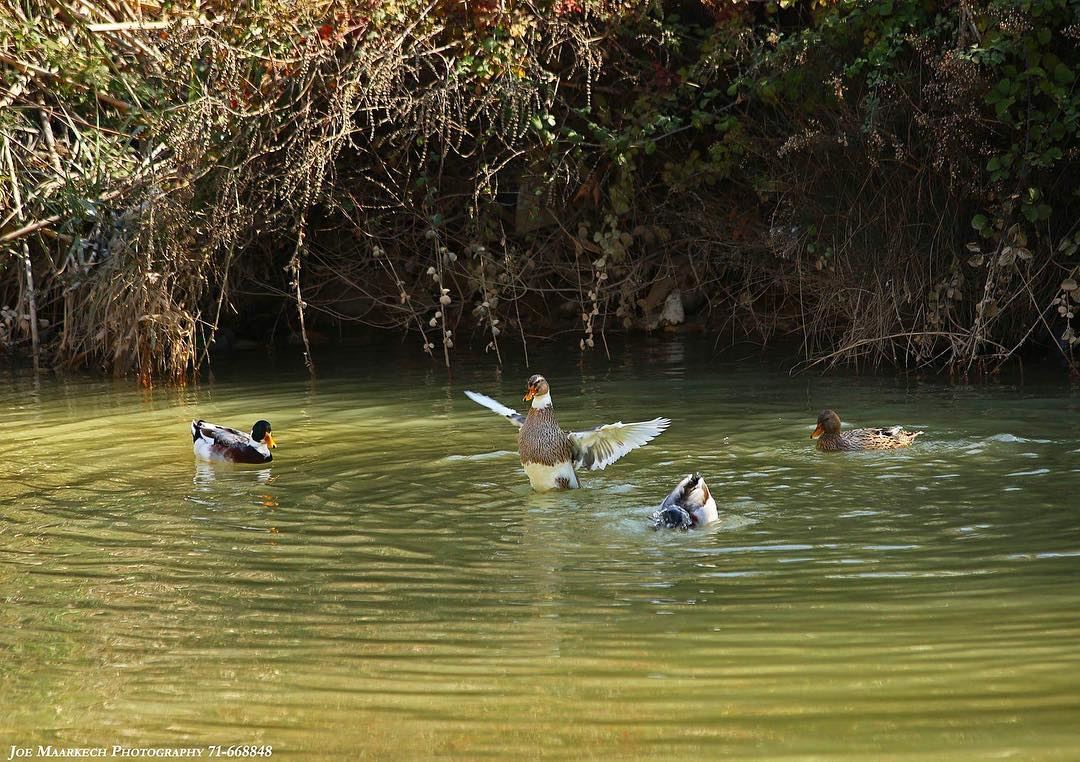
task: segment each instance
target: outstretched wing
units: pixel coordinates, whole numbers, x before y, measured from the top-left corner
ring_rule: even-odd
[[[657,418],[649,421],[626,424],[619,422],[600,426],[592,430],[584,432],[572,432],[569,436],[574,455],[574,466],[581,468],[587,468],[591,470],[602,470],[631,451],[646,444],[665,430],[670,423],[669,419]]]
[[[251,444],[250,435],[231,428],[216,425],[200,420],[192,423],[193,436],[203,439],[211,444],[226,448],[232,448],[248,446]]]
[[[475,402],[502,416],[518,427],[522,425],[525,419],[524,415],[512,409],[485,395],[466,390],[465,395]]]

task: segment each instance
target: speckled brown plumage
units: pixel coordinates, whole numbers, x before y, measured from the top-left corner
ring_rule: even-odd
[[[518,449],[522,464],[537,463],[551,466],[572,460],[573,454],[569,433],[561,429],[554,414],[553,407],[530,408],[525,420],[518,433]]]
[[[816,447],[823,451],[855,451],[896,449],[909,446],[923,432],[919,431],[914,432],[908,431],[899,426],[883,428],[871,428],[853,429],[846,432],[841,431],[840,417],[833,410],[823,410],[819,416],[816,429],[811,437],[819,436]]]

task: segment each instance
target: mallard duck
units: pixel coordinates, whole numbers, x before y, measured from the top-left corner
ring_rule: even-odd
[[[625,424],[621,422],[599,426],[589,431],[568,432],[561,429],[553,411],[549,384],[542,375],[534,375],[529,378],[523,400],[532,403],[526,416],[484,395],[469,391],[464,392],[470,399],[504,417],[519,427],[518,447],[521,463],[535,491],[579,488],[575,468],[602,470],[631,451],[646,444],[666,429],[670,422],[667,418],[657,418],[649,421]]]
[[[816,428],[810,436],[818,439],[817,448],[823,451],[851,451],[895,449],[909,446],[923,431],[910,432],[899,426],[884,428],[869,428],[853,429],[842,433],[840,417],[833,410],[823,410],[818,417]]]
[[[651,517],[654,529],[681,529],[686,530],[703,526],[718,520],[717,506],[705,481],[700,474],[694,473],[686,476],[665,499],[659,508]]]
[[[222,461],[257,464],[269,463],[272,459],[270,448],[276,447],[271,431],[271,424],[265,420],[259,420],[254,424],[250,435],[234,429],[221,426],[201,420],[194,420],[191,425],[194,455],[198,458],[209,461]]]

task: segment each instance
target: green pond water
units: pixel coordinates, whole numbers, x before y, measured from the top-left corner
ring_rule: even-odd
[[[316,382],[297,366],[273,367],[257,356],[215,368],[215,378],[181,388],[140,389],[129,382],[4,374],[0,388],[0,752],[6,761],[10,745],[131,746],[272,745],[274,758],[643,758],[1080,759],[1080,391],[1050,372],[966,387],[935,377],[788,376],[776,358],[713,359],[710,343],[639,341],[610,361],[553,348],[507,359],[500,373],[491,357],[460,358],[452,377],[412,347],[360,349],[320,359]],[[518,407],[528,374],[545,373],[560,420],[567,429],[665,415],[674,421],[667,433],[604,471],[584,473],[581,491],[533,495],[515,457],[515,428],[462,396],[469,387]],[[258,416],[271,419],[278,445],[271,467],[195,465],[187,428],[193,416],[247,429]],[[875,454],[819,454],[808,438],[819,409],[829,405],[853,425],[903,424],[928,431],[911,450]],[[720,504],[721,522],[701,532],[653,532],[646,517],[683,474],[703,472]]]

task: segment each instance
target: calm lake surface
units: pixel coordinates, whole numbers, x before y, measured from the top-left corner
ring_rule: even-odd
[[[711,343],[677,340],[641,341],[612,361],[555,348],[509,357],[501,373],[490,357],[459,358],[452,378],[414,348],[365,348],[320,359],[316,383],[294,365],[276,369],[257,356],[215,368],[215,378],[183,388],[140,389],[129,382],[0,376],[0,754],[14,744],[177,746],[271,744],[274,758],[661,758],[772,757],[1080,759],[1080,391],[1050,372],[968,387],[937,377],[789,376],[776,358],[713,359]],[[528,374],[545,373],[560,420],[567,429],[668,415],[669,431],[605,471],[584,473],[580,491],[533,495],[517,461],[514,427],[462,396],[469,387],[518,407]],[[271,419],[278,445],[271,467],[195,465],[188,430],[193,416],[246,429],[259,417]],[[816,453],[808,437],[819,409],[829,405],[853,425],[903,424],[928,431],[909,451],[854,455]],[[646,518],[681,476],[693,469],[703,472],[720,504],[720,525],[692,533],[653,533]]]

